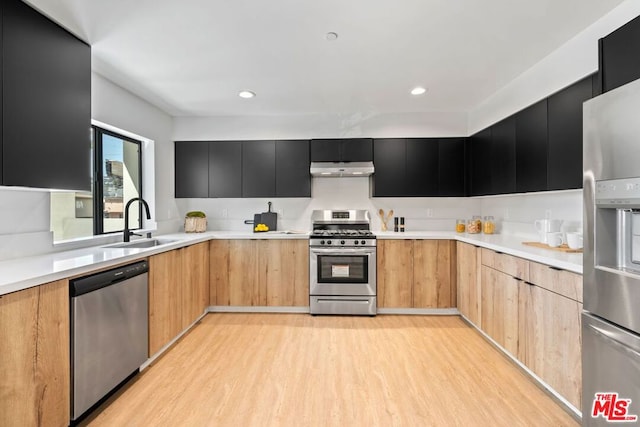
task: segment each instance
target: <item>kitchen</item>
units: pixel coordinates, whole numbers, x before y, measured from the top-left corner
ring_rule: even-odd
[[[204,117],[194,110],[189,114],[165,105],[163,99],[142,83],[134,86],[116,73],[110,73],[109,52],[101,54],[103,38],[116,23],[106,20],[92,24],[74,21],[70,5],[58,11],[51,5],[33,3],[60,21],[85,40],[91,41],[93,50],[91,82],[91,119],[152,139],[153,168],[144,168],[145,198],[151,206],[153,235],[164,235],[181,231],[184,213],[194,210],[206,211],[210,230],[223,230],[233,236],[251,229],[242,223],[254,213],[265,210],[267,201],[271,200],[280,218],[279,230],[310,230],[312,211],[318,209],[365,209],[371,213],[371,229],[376,232],[382,228],[377,213],[380,208],[387,212],[392,209],[406,220],[406,233],[426,231],[452,232],[455,219],[491,215],[497,218],[499,235],[535,236],[533,220],[550,217],[564,219],[566,230],[578,230],[582,224],[582,190],[474,197],[370,197],[370,178],[311,178],[311,199],[234,198],[230,199],[174,198],[174,141],[293,139],[372,137],[377,138],[437,138],[469,136],[593,73],[598,69],[596,41],[638,15],[638,6],[631,1],[621,3],[608,14],[587,28],[572,38],[565,37],[566,44],[555,46],[528,67],[523,68],[481,98],[470,111],[456,112],[423,111],[403,114],[388,112],[381,114],[362,112],[346,116],[340,112],[311,115],[271,115],[235,100],[234,112]],[[52,245],[49,216],[49,193],[42,191],[24,191],[2,187],[0,256],[6,263],[31,269],[28,258],[62,250],[75,250],[83,246],[82,241]],[[52,279],[60,279],[89,271],[71,267],[70,274],[57,273]],[[329,29],[323,29],[321,35],[322,49],[326,49],[330,41],[323,38]],[[115,242],[118,237],[95,241],[97,245]],[[13,270],[6,272],[5,280],[12,284],[11,276]],[[260,101],[264,93],[256,89],[258,96],[252,101]],[[239,111],[247,108],[252,114],[243,116]],[[339,33],[338,43],[349,37]],[[60,264],[64,264],[64,256],[59,255]]]

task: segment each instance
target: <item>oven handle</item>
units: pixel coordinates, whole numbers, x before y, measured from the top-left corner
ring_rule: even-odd
[[[339,256],[340,255],[366,254],[374,254],[376,250],[375,248],[334,248],[336,249],[330,248],[311,248],[310,251],[311,253],[320,254],[327,254]]]

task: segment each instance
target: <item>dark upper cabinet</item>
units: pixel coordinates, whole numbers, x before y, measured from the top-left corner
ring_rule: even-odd
[[[438,139],[406,139],[406,146],[405,189],[397,195],[418,197],[438,196],[439,162],[439,148]]]
[[[242,197],[248,198],[255,197],[271,197],[275,195],[276,191],[276,169],[275,171],[276,160],[275,141],[244,141],[242,144]]]
[[[203,141],[197,141],[193,142],[175,142],[175,198],[205,198],[209,197],[209,142]]]
[[[242,197],[242,143],[235,141],[217,141],[209,143],[209,198],[237,198]]]
[[[592,78],[588,77],[555,94],[548,98],[548,151],[547,190],[554,190],[582,188],[583,169],[582,164],[583,150],[583,103],[592,97]]]
[[[374,142],[374,164],[375,170],[372,183],[372,195],[375,197],[392,197],[404,194],[406,182],[406,139],[376,139]]]
[[[454,196],[465,196],[465,163],[465,138],[443,138],[438,140],[438,195],[451,197]]]
[[[317,139],[311,140],[310,151],[311,149],[311,161],[316,162],[320,161],[331,162],[361,162],[373,160],[373,140],[369,138],[356,138],[354,139]]]
[[[311,197],[311,182],[309,158],[309,142],[306,140],[280,140],[275,142],[276,197]]]
[[[2,4],[2,106],[2,184],[43,188],[53,188],[91,191],[91,146],[90,139],[91,117],[91,47],[19,0],[4,0]]]
[[[599,49],[600,75],[602,92],[606,92],[640,78],[640,39],[640,16],[636,18],[616,30],[600,40]]]
[[[492,146],[492,128],[486,128],[470,137],[469,145],[471,160],[470,168],[471,182],[471,195],[476,196],[492,194],[492,176],[491,172],[492,164],[491,154]]]
[[[547,189],[547,98],[517,113],[516,116],[516,192],[522,192],[543,191]]]
[[[514,115],[499,122],[492,126],[491,139],[491,194],[499,194],[512,193],[516,191],[516,120]]]

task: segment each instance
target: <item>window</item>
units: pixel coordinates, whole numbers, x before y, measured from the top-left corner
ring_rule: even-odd
[[[54,241],[68,240],[96,235],[120,232],[124,229],[124,209],[128,200],[137,197],[142,197],[142,160],[142,142],[96,126],[92,126],[92,191],[84,193],[55,192],[51,194],[51,226],[54,236]],[[134,204],[129,211],[129,229],[141,228],[142,208],[141,204]]]

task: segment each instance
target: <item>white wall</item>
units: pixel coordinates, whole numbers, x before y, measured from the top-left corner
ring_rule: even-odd
[[[297,139],[359,137],[432,137],[465,136],[467,132],[467,113],[400,113],[398,114],[370,115],[355,114],[343,115],[248,116],[240,117],[177,117],[174,121],[174,140],[219,140],[232,139],[237,140],[248,139]]]
[[[598,40],[626,23],[640,14],[640,0],[627,0],[598,21],[589,27],[487,99],[480,105],[469,113],[468,135],[473,134],[524,108],[597,71],[598,67]]]
[[[172,139],[173,121],[172,117],[159,109],[96,73],[92,73],[92,119],[99,121],[153,140],[155,168],[143,167],[143,197],[156,207],[151,213],[156,222],[159,233],[175,231],[179,224],[180,220],[174,197],[174,152]]]

